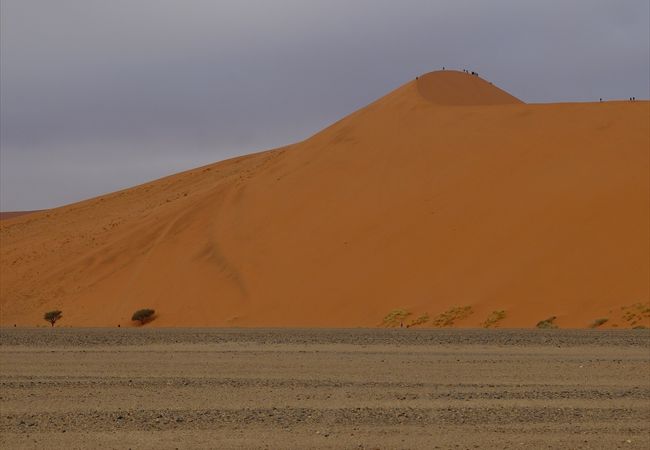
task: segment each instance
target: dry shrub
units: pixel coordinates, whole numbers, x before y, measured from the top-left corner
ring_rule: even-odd
[[[143,309],[136,311],[133,315],[131,320],[140,322],[141,326],[149,322],[155,318],[155,310],[151,309]]]
[[[593,328],[597,328],[601,326],[606,323],[609,319],[607,318],[599,318],[601,319],[597,319],[588,327]]]
[[[498,323],[506,317],[506,312],[503,310],[496,310],[490,313],[490,314],[483,324],[484,329],[485,328],[494,328],[498,326]]]
[[[405,319],[411,315],[411,313],[403,309],[395,309],[385,316],[383,320],[381,325],[385,327],[396,327],[402,325]]]
[[[557,324],[554,323],[557,317],[556,316],[552,316],[547,319],[541,321],[537,323],[536,327],[542,329],[553,329],[558,328]]]
[[[473,312],[472,307],[470,306],[463,306],[461,307],[453,307],[449,309],[441,314],[435,317],[432,322],[432,326],[440,328],[453,326],[457,321],[460,321],[470,316]]]

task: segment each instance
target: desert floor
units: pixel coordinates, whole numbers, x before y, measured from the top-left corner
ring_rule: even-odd
[[[1,330],[0,361],[0,448],[348,448],[370,449],[493,448],[650,448],[650,333],[646,330],[398,330],[174,329],[5,329]]]

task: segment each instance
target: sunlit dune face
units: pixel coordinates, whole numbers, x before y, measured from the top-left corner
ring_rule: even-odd
[[[446,71],[423,75],[304,141],[290,146],[217,163],[83,202],[1,221],[1,325],[43,325],[43,313],[58,309],[64,313],[56,326],[249,326],[366,327],[385,326],[536,327],[631,327],[648,325],[649,192],[648,188],[649,102],[527,105],[475,75]],[[130,320],[136,310],[155,309],[155,318],[143,325]]]

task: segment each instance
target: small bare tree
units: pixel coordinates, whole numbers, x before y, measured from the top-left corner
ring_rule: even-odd
[[[62,317],[62,311],[58,310],[54,310],[52,311],[46,312],[44,315],[44,320],[45,320],[50,323],[53,328],[55,324],[59,319],[63,318]]]
[[[150,309],[143,309],[136,311],[133,315],[131,321],[139,321],[141,325],[143,325],[149,322],[154,319],[155,311],[156,310]]]

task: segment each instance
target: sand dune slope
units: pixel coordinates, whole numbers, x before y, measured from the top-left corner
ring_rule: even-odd
[[[203,167],[80,203],[2,221],[0,225],[1,259],[0,307],[2,324],[38,325],[45,310],[56,308],[64,310],[63,326],[129,326],[131,313],[142,306],[156,309],[159,317],[148,326],[376,326],[394,309],[410,312],[405,324],[427,313],[430,319],[425,325],[482,326],[486,323],[503,327],[530,327],[553,315],[560,327],[586,327],[596,319],[608,318],[604,326],[630,327],[649,322],[649,189],[650,107],[648,102],[528,105],[475,76],[453,71],[422,76],[300,143]]]
[[[0,220],[5,220],[9,219],[23,215],[28,214],[35,212],[36,211],[7,211],[5,212],[0,212]]]
[[[477,76],[472,76],[454,71],[439,71],[430,73],[417,77],[416,85],[421,96],[432,103],[440,105],[459,106],[496,105],[503,104],[520,104],[524,102]]]

